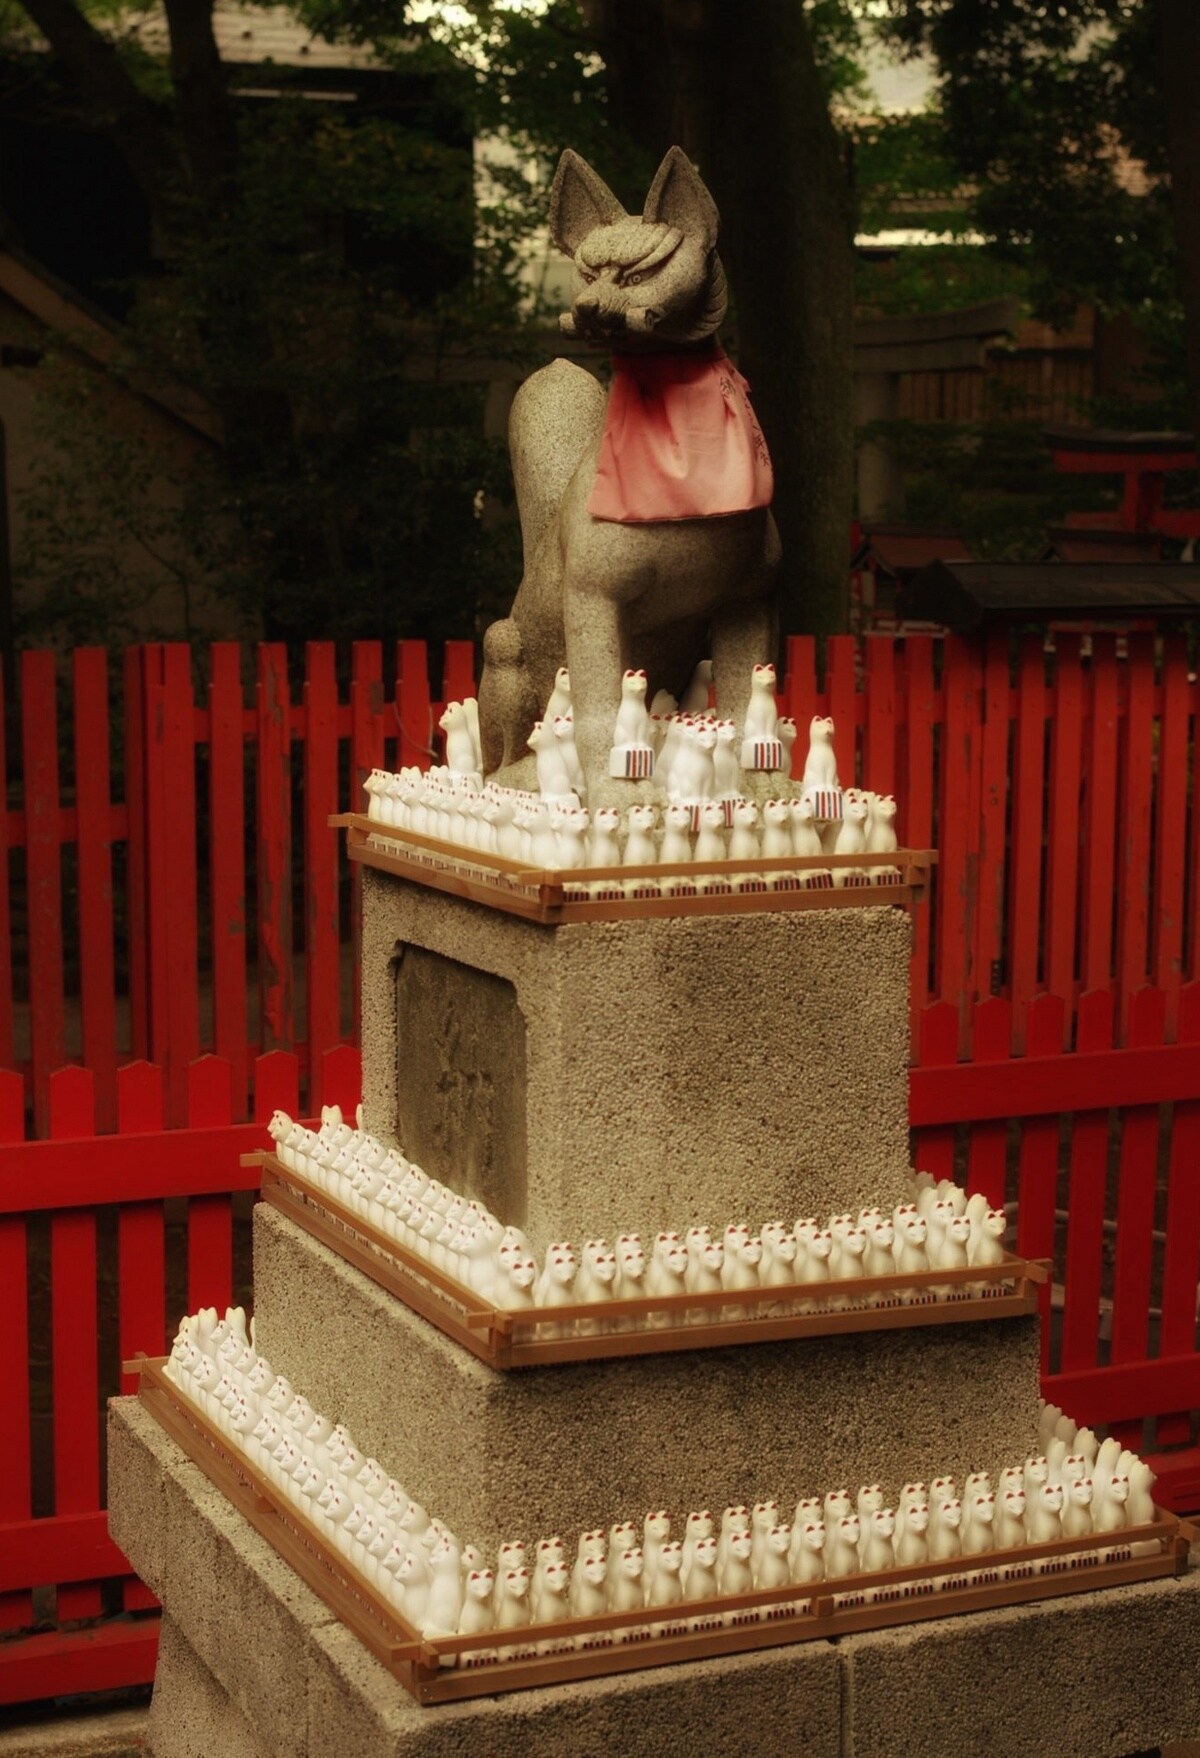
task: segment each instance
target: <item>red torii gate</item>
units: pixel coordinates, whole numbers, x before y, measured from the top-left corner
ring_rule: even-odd
[[[1163,503],[1166,476],[1170,473],[1197,469],[1197,452],[1191,435],[1165,432],[1132,433],[1068,428],[1046,430],[1056,469],[1065,473],[1118,474],[1124,479],[1120,512],[1077,512],[1067,516],[1071,526],[1142,532],[1153,531],[1185,539],[1200,537],[1200,509],[1167,509]]]

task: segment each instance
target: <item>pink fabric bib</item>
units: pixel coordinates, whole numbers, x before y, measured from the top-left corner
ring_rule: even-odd
[[[587,510],[596,519],[618,522],[653,522],[714,517],[770,505],[774,478],[766,444],[750,403],[747,383],[720,348],[699,354],[615,355],[599,459]]]

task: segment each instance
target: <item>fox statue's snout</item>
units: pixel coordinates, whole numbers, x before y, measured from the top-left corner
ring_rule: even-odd
[[[663,318],[663,311],[653,306],[632,306],[605,300],[601,294],[585,293],[575,300],[570,311],[560,315],[560,328],[568,335],[614,341],[626,335],[650,335],[657,329]]]

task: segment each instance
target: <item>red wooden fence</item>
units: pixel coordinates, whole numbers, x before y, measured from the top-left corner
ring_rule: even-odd
[[[260,645],[245,677],[246,653],[235,644],[216,644],[203,657],[203,681],[186,645],[129,649],[118,681],[102,649],[76,650],[67,675],[50,652],[20,655],[19,751],[9,753],[10,795],[0,826],[0,1064],[21,1073],[38,1136],[49,1134],[49,1082],[54,1072],[76,1058],[94,1074],[98,1128],[115,1127],[119,1061],[149,1059],[164,1070],[166,1120],[185,1121],[188,1067],[203,1050],[223,1056],[232,1068],[234,1116],[249,1116],[251,1063],[259,1052],[284,1047],[297,1053],[304,1091],[317,1104],[322,1056],[354,1027],[347,962],[352,944],[348,881],[326,816],[360,796],[362,778],[377,764],[428,762],[439,705],[431,699],[424,642],[400,642],[394,658],[395,687],[384,700],[382,645],[364,642],[353,647],[347,690],[339,696],[333,645],[312,642],[304,653],[304,682],[293,691],[284,648]],[[445,691],[462,695],[472,689],[472,646],[450,642],[445,650]],[[123,763],[110,762],[110,724],[118,730]]]
[[[357,1035],[352,951],[356,896],[325,815],[351,802],[371,766],[428,761],[437,713],[423,643],[356,645],[340,678],[331,646],[310,644],[297,682],[280,648],[131,649],[118,674],[102,652],[22,655],[7,772],[12,778],[0,826],[0,1222],[0,1462],[0,1630],[25,1635],[0,1644],[0,1702],[147,1679],[153,1666],[154,1615],[104,1532],[100,1407],[134,1348],[159,1349],[180,1311],[246,1291],[246,1179],[236,1160],[276,1103],[312,1111],[327,1097],[353,1102],[358,1063],[340,1040]],[[1021,1248],[1055,1257],[1054,1294],[1044,1333],[1046,1390],[1071,1409],[1163,1449],[1164,1482],[1177,1505],[1200,1503],[1196,1287],[1200,1240],[1200,891],[1200,817],[1192,786],[1200,706],[1182,639],[1059,636],[1050,654],[1040,641],[833,640],[821,672],[812,641],[791,640],[783,694],[803,727],[814,712],[833,713],[843,778],[898,794],[902,838],[941,850],[932,896],[917,916],[913,966],[916,1161],[1014,1204]],[[442,696],[471,692],[471,648],[447,644]]]
[[[1200,983],[1180,991],[1175,1041],[1166,1041],[1167,995],[1163,989],[1145,987],[1131,998],[1125,1048],[1116,1048],[1116,1013],[1110,991],[1090,991],[1077,1002],[1077,1049],[1062,1053],[1065,1007],[1062,998],[1042,993],[1027,1009],[1025,1053],[1012,1056],[1014,1006],[1007,998],[984,1001],[973,1008],[974,1062],[958,1062],[959,1009],[935,1002],[920,1017],[920,1055],[909,1081],[916,1164],[940,1177],[955,1177],[1015,1212],[1018,1250],[1054,1261],[1053,1285],[1044,1290],[1042,1353],[1044,1394],[1084,1420],[1106,1424],[1138,1451],[1155,1450],[1162,1498],[1179,1507],[1200,1507],[1200,1456],[1193,1413],[1200,1407],[1200,1355],[1196,1349],[1200,1274]]]
[[[138,1351],[161,1355],[182,1311],[249,1298],[248,1213],[256,1177],[239,1166],[239,1156],[262,1144],[264,1120],[277,1105],[297,1112],[300,1066],[290,1051],[261,1055],[254,1067],[256,1119],[235,1122],[233,1066],[224,1058],[202,1056],[184,1072],[185,1128],[164,1129],[165,1071],[141,1061],[120,1068],[116,1081],[118,1134],[96,1135],[95,1083],[90,1070],[67,1066],[48,1080],[49,1138],[22,1142],[19,1075],[0,1076],[0,1323],[0,1610],[0,1632],[21,1633],[21,1640],[0,1641],[0,1704],[140,1682],[152,1678],[157,1637],[156,1603],[107,1536],[102,1461],[105,1399],[134,1387],[119,1365]],[[344,1046],[324,1054],[320,1083],[331,1099],[353,1109],[359,1092],[359,1053]],[[28,1336],[30,1306],[46,1318],[44,1335]]]
[[[67,678],[49,653],[23,653],[8,803],[0,827],[0,1065],[21,1072],[39,1136],[49,1133],[48,1078],[74,1059],[93,1072],[99,1128],[114,1127],[118,1063],[147,1058],[165,1070],[167,1122],[184,1120],[187,1067],[203,1051],[224,1056],[233,1070],[235,1116],[249,1116],[251,1062],[259,1052],[282,1047],[298,1054],[303,1090],[317,1103],[322,1052],[353,1032],[353,893],[326,814],[360,799],[361,780],[373,765],[429,761],[440,704],[431,697],[425,644],[401,641],[390,658],[387,689],[380,643],[355,644],[340,688],[331,644],[309,643],[300,684],[292,687],[285,650],[264,644],[252,659],[231,643],[211,647],[198,667],[186,646],[130,649],[118,680],[101,650],[76,650]],[[913,974],[913,1018],[933,998],[958,1002],[961,1052],[970,1054],[972,1004],[998,994],[1012,1001],[1012,1050],[1022,1051],[1030,1001],[1044,991],[1064,998],[1064,1049],[1075,1043],[1078,997],[1102,989],[1113,995],[1118,1043],[1126,1041],[1132,996],[1149,984],[1164,991],[1167,1042],[1176,1036],[1181,987],[1200,976],[1200,822],[1191,787],[1198,703],[1183,636],[1133,635],[1119,656],[1116,637],[1060,635],[1051,654],[1031,635],[1012,654],[1002,633],[983,644],[923,637],[832,640],[822,674],[811,639],[791,639],[782,695],[803,726],[814,711],[834,714],[843,779],[898,793],[903,839],[941,849],[930,909],[919,919]],[[473,688],[470,645],[445,644],[443,695]],[[111,723],[122,760],[109,753]]]

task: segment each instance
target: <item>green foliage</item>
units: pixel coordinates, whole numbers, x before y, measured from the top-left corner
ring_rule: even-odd
[[[1106,309],[1138,312],[1152,305],[1168,313],[1176,299],[1174,240],[1165,185],[1166,152],[1155,56],[1153,7],[1142,0],[988,0],[886,0],[893,40],[906,49],[931,51],[940,71],[941,109],[949,158],[972,189],[970,215],[997,255],[1027,268],[1031,298],[1039,316],[1061,322],[1080,300]]]
[[[936,313],[974,305],[1011,293],[1028,306],[1028,275],[1020,265],[1001,261],[972,244],[940,244],[901,248],[894,255],[860,261],[857,277],[857,305],[862,314],[879,316]]]
[[[930,232],[962,233],[967,227],[967,194],[962,185],[962,178],[947,154],[944,119],[936,108],[920,112],[849,119],[848,130],[853,147],[853,161],[861,230],[871,234],[889,228],[918,226]]]
[[[1039,422],[995,419],[974,423],[901,421],[873,423],[861,433],[883,440],[899,459],[905,471],[906,520],[911,524],[947,527],[960,531],[971,549],[984,560],[1031,561],[1044,547],[1046,525],[1061,522],[1067,510],[1113,509],[1116,498],[1110,480],[1056,474]]]
[[[226,414],[227,447],[175,471],[148,435],[113,428],[90,371],[36,370],[45,419],[22,512],[27,539],[15,564],[24,638],[117,639],[163,627],[164,591],[174,598],[164,625],[176,633],[199,597],[226,596],[235,619],[284,636],[471,634],[511,592],[520,571],[516,535],[496,514],[510,494],[503,444],[483,438],[484,382],[459,384],[445,363],[456,352],[510,353],[522,220],[507,195],[496,203],[475,262],[470,147],[453,106],[457,69],[444,87],[404,71],[420,100],[415,116],[285,99],[239,106],[240,177],[217,230],[177,187],[160,271],[141,285],[110,384],[186,386]],[[273,399],[286,411],[275,448],[251,450],[231,428],[227,388],[234,385],[248,410]]]

